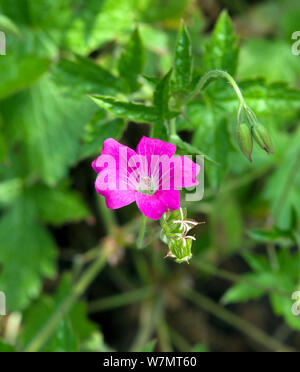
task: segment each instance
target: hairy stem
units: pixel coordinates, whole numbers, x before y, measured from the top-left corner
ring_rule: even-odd
[[[186,103],[190,101],[195,95],[201,92],[208,81],[213,78],[225,78],[230,84],[234,90],[240,102],[240,105],[244,107],[246,104],[242,94],[237,84],[233,78],[228,72],[221,70],[214,70],[207,72],[200,80],[195,88],[192,92],[186,99]]]

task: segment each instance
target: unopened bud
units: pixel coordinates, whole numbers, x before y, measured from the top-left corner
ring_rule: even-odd
[[[169,242],[170,256],[175,258],[176,262],[178,263],[189,262],[189,261],[192,257],[191,249],[192,247],[192,239],[188,237],[179,237],[179,236],[169,240]]]
[[[272,154],[274,153],[272,141],[268,131],[267,130],[262,124],[256,123],[252,128],[252,133],[255,140],[261,148],[267,152]]]
[[[253,147],[253,142],[251,130],[247,124],[246,123],[242,123],[237,125],[237,140],[240,148],[244,155],[248,158],[250,162],[252,162],[252,158],[251,158]]]
[[[195,240],[194,236],[188,235],[189,230],[198,225],[198,222],[187,218],[187,212],[185,208],[180,208],[179,210],[173,211],[169,211],[163,215],[160,222],[162,229],[161,236],[161,240],[168,245],[169,251],[166,257],[170,257],[175,258],[176,262],[180,263],[184,262],[188,262],[192,257],[191,249],[193,240]]]

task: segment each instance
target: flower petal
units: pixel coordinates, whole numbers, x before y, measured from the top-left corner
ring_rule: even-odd
[[[136,198],[136,193],[135,191],[127,190],[107,190],[103,191],[98,189],[96,184],[95,184],[97,192],[105,197],[107,208],[112,209],[118,209],[128,205],[134,202]]]
[[[110,183],[113,187],[109,187],[109,189],[114,190],[126,190],[133,189],[132,185],[129,184],[129,177],[131,172],[128,166],[129,159],[133,156],[136,155],[135,151],[126,146],[123,145],[111,138],[104,141],[103,148],[100,155],[97,159],[93,161],[92,166],[97,173],[100,174],[104,171],[106,174],[110,174],[113,179]],[[100,184],[98,179],[98,189],[105,189]]]
[[[143,214],[150,219],[155,220],[159,220],[164,213],[166,212],[167,208],[166,202],[160,198],[160,194],[161,193],[157,192],[153,195],[148,195],[137,192],[136,195],[136,202],[138,207]]]
[[[143,136],[137,146],[137,153],[143,155],[167,155],[171,157],[175,154],[176,150],[176,145],[165,142],[158,139],[149,138],[144,136]]]
[[[174,187],[177,188],[182,188],[196,186],[200,183],[196,180],[196,176],[199,174],[200,170],[200,166],[192,161],[189,157],[185,156],[181,156],[183,157],[175,157],[172,159],[174,162]]]
[[[158,191],[159,196],[158,196],[160,199],[167,207],[168,208],[172,210],[178,210],[180,207],[180,192],[177,190],[170,190],[166,191]]]
[[[131,156],[135,154],[135,151],[126,146],[121,144],[112,138],[109,138],[104,141],[102,150],[100,156],[93,161],[92,164],[93,169],[98,173],[102,170],[102,166],[98,164],[101,163],[100,159],[102,155],[110,155],[115,159],[117,166],[117,171],[119,167],[119,158],[124,161],[129,160]],[[127,155],[127,160],[126,157],[126,153]]]

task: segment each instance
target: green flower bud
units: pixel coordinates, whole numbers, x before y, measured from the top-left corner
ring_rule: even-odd
[[[261,148],[267,152],[272,154],[274,153],[272,141],[268,131],[267,130],[262,124],[256,123],[252,128],[252,134],[255,140]]]
[[[191,249],[192,247],[192,239],[179,236],[171,239],[169,239],[169,248],[170,250],[169,255],[176,258],[176,262],[180,263],[184,262],[188,262],[192,257]]]
[[[247,124],[243,122],[239,125],[237,125],[237,140],[240,148],[244,155],[248,158],[250,162],[252,162],[252,158],[251,158],[253,147],[253,142],[251,130]]]
[[[187,212],[186,208],[181,208],[181,209],[174,211],[169,211],[163,215],[163,216],[160,221],[161,226],[166,235],[170,235],[183,232],[182,226],[183,225],[177,222],[186,220]]]
[[[161,240],[168,245],[169,251],[166,257],[170,257],[175,258],[176,262],[180,263],[184,262],[188,262],[192,257],[191,248],[192,250],[192,242],[196,239],[192,236],[187,235],[189,231],[194,227],[198,225],[198,222],[187,218],[187,212],[185,208],[180,208],[179,210],[173,211],[169,211],[163,215],[160,222],[162,227],[161,236]]]

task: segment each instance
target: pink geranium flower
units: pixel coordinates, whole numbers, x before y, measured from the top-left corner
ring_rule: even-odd
[[[136,152],[111,138],[108,139],[104,142],[102,151],[99,157],[93,161],[92,166],[98,175],[95,184],[97,192],[105,197],[107,207],[110,209],[117,209],[135,202],[142,213],[147,217],[154,220],[158,220],[168,209],[172,210],[176,210],[180,208],[180,195],[179,190],[184,187],[190,187],[198,185],[196,177],[200,171],[200,166],[187,157],[174,157],[176,150],[176,146],[157,139],[143,137],[140,141],[137,146]]]

